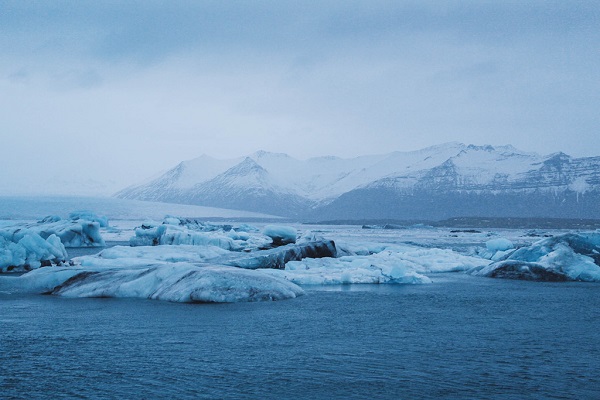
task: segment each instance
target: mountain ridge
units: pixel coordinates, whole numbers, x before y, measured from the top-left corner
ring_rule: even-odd
[[[479,146],[452,142],[408,152],[395,151],[385,154],[343,158],[328,156],[298,160],[284,153],[256,152],[244,157],[220,160],[204,155],[192,160],[184,161],[151,182],[126,188],[117,193],[115,197],[222,207],[280,215],[305,220],[383,218],[410,219],[440,219],[466,216],[600,218],[600,157],[575,158],[561,152],[544,156],[519,150],[510,145],[498,146],[485,145]]]

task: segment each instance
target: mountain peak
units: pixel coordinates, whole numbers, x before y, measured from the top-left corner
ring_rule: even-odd
[[[242,176],[252,174],[258,174],[260,175],[267,174],[267,171],[260,165],[256,161],[249,157],[245,157],[243,161],[227,170],[224,174],[231,175],[238,175]]]

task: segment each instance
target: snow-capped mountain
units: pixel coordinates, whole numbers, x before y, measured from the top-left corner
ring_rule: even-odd
[[[260,151],[242,159],[218,160],[205,156],[183,162],[153,181],[123,190],[115,195],[122,198],[183,203],[237,209],[310,219],[362,219],[383,218],[406,219],[439,219],[459,216],[600,218],[600,157],[574,158],[562,153],[545,156],[520,151],[511,146],[476,146],[457,143],[448,143],[410,152],[401,152],[345,159],[334,157],[322,157],[299,160],[284,154]]]

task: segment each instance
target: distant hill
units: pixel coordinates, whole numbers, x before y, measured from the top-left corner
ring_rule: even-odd
[[[345,159],[334,157],[322,157],[299,160],[283,154],[262,151],[238,159],[218,160],[205,155],[193,160],[183,162],[153,181],[127,188],[117,193],[115,197],[228,208],[272,214],[309,221],[326,220],[390,219],[405,220],[438,220],[456,217],[585,218],[600,219],[600,157],[574,158],[562,153],[543,156],[518,150],[511,146],[477,146],[458,143],[448,143],[411,152],[394,152],[386,154]]]

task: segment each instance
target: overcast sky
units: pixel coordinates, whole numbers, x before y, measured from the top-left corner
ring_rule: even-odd
[[[0,194],[52,191],[66,194],[81,184],[80,192],[116,190],[202,154],[228,159],[263,149],[303,158],[322,155],[350,156],[412,150],[449,141],[491,145],[511,144],[523,150],[545,154],[560,151],[576,156],[600,155],[600,2],[596,1],[244,1],[52,1],[0,0]]]

